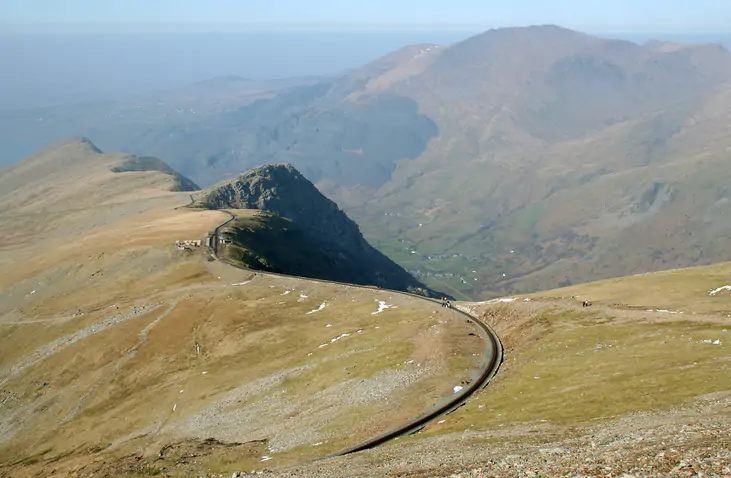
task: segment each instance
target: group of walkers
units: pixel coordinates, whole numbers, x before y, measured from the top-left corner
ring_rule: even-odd
[[[442,307],[452,308],[451,302],[447,297],[442,297],[441,299],[441,303]]]

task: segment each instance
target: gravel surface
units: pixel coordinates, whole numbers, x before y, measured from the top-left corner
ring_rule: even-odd
[[[663,413],[636,413],[594,426],[571,430],[545,425],[455,434],[406,443],[399,442],[369,451],[285,470],[266,471],[267,476],[296,477],[321,477],[400,476],[472,478],[483,477],[646,477],[731,476],[731,392],[710,396],[705,402],[701,400],[685,408]]]
[[[31,354],[4,371],[1,376],[0,387],[25,370],[63,350],[86,337],[102,332],[120,323],[153,311],[160,307],[163,303],[158,303],[131,307],[127,313],[119,313],[106,317],[99,322],[86,327],[74,333],[55,340],[37,349]],[[48,405],[45,401],[38,401],[29,396],[25,392],[15,393],[0,388],[0,443],[5,443],[14,437],[16,433],[24,427],[26,422],[33,417],[34,413]],[[78,410],[74,410],[69,414],[73,416]]]
[[[367,379],[355,378],[334,385],[315,394],[313,398],[317,401],[330,402],[334,405],[363,405],[386,400],[391,396],[396,397],[397,392],[415,383],[422,378],[427,377],[435,373],[434,369],[427,367],[412,367],[408,369],[389,369],[380,371]]]
[[[219,401],[180,423],[168,425],[163,431],[202,438],[212,437],[225,442],[241,442],[263,439],[267,440],[270,452],[275,453],[286,451],[299,446],[348,437],[337,436],[335,431],[323,431],[347,415],[349,409],[343,407],[356,407],[386,401],[392,397],[397,398],[397,392],[432,374],[433,370],[427,367],[416,367],[401,370],[391,369],[380,371],[369,379],[356,378],[335,384],[310,396],[294,398],[281,386],[285,378],[293,378],[310,366],[304,366],[277,373],[236,388]],[[265,393],[254,402],[246,403],[250,398]],[[366,422],[374,421],[378,425],[378,421],[370,418]]]
[[[136,306],[131,308],[129,312],[125,314],[117,314],[105,318],[99,322],[82,329],[72,334],[55,340],[39,348],[16,364],[2,373],[0,381],[0,386],[4,385],[13,377],[19,374],[28,368],[81,340],[87,337],[101,332],[117,324],[150,312],[160,307],[162,303],[157,304]]]
[[[195,414],[180,422],[169,425],[162,431],[190,436],[213,437],[222,441],[236,442],[262,438],[252,437],[263,432],[262,427],[258,426],[260,417],[270,410],[283,406],[275,395],[274,388],[279,386],[287,378],[295,377],[309,367],[302,366],[275,373],[265,377],[248,382],[235,388],[219,400]],[[267,396],[266,400],[260,400],[251,405],[242,405],[250,398],[266,392]],[[280,409],[280,413],[285,414],[288,410]]]

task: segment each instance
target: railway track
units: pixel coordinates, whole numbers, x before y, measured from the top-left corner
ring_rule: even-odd
[[[482,361],[478,376],[462,390],[452,396],[448,401],[429,410],[423,414],[387,432],[333,454],[320,458],[323,459],[350,454],[376,447],[399,437],[415,433],[434,420],[460,407],[477,391],[486,387],[498,371],[503,361],[504,352],[500,339],[491,327],[478,318],[456,308],[450,308],[453,312],[459,314],[474,325],[485,342],[485,347]],[[219,236],[221,229],[233,221],[235,217],[231,212],[220,210],[230,216],[227,220],[219,225],[211,232],[209,246],[212,254],[215,259],[232,267],[263,275],[289,278],[294,277],[316,282],[341,285],[374,291],[374,287],[354,284],[281,274],[270,272],[254,270],[232,262],[219,254]],[[378,289],[393,293],[439,304],[438,300],[406,292],[387,289]]]

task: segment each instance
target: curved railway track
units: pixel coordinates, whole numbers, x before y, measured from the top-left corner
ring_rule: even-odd
[[[453,312],[463,316],[476,327],[485,342],[485,347],[482,361],[478,376],[467,386],[444,403],[436,406],[423,414],[387,432],[333,454],[326,456],[321,459],[350,454],[378,446],[399,437],[417,432],[435,419],[456,409],[462,405],[477,391],[487,386],[490,381],[495,375],[503,361],[503,348],[499,338],[492,328],[481,320],[459,309],[451,308]],[[215,228],[210,235],[210,247],[212,254],[215,259],[232,267],[263,275],[290,278],[294,277],[316,282],[341,285],[374,291],[373,287],[354,284],[281,274],[250,269],[244,266],[232,262],[219,254],[219,236],[221,229],[234,220],[235,216],[231,212],[220,210],[230,216],[227,220]],[[378,289],[389,292],[439,304],[437,300],[406,292],[387,289]]]

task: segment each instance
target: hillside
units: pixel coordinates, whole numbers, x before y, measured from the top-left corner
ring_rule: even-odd
[[[253,269],[402,290],[427,295],[437,296],[365,241],[357,225],[330,200],[325,197],[290,164],[264,166],[247,171],[239,177],[214,186],[198,194],[193,206],[209,209],[244,210],[256,210],[270,214],[240,215],[222,230],[222,235],[231,239],[234,244],[224,247],[224,253],[231,259]]]
[[[463,407],[413,437],[352,457],[337,458],[324,463],[306,464],[273,475],[290,477],[403,476],[495,477],[540,476],[724,476],[731,473],[731,435],[731,384],[728,379],[728,364],[731,359],[731,262],[704,267],[619,278],[524,296],[513,296],[480,303],[459,303],[496,327],[506,349],[506,362],[486,393],[481,393]],[[591,307],[582,307],[582,300],[591,300]]]
[[[13,165],[3,169],[0,178],[0,197],[3,201],[4,207],[0,215],[16,217],[30,213],[47,215],[70,205],[75,209],[109,206],[129,194],[129,185],[134,184],[144,195],[161,195],[163,191],[194,191],[199,189],[192,181],[176,172],[165,163],[157,158],[142,158],[132,155],[116,153],[106,155],[87,138],[78,138],[57,143]]]
[[[464,405],[411,435],[358,454],[313,461],[390,429],[447,400],[472,381],[489,352],[464,317],[428,301],[387,291],[252,273],[212,260],[205,247],[176,248],[174,241],[201,239],[229,217],[221,211],[189,207],[191,192],[170,190],[181,183],[160,162],[118,154],[103,154],[86,139],[65,141],[3,171],[0,196],[0,339],[0,473],[4,476],[228,476],[267,471],[270,476],[526,476],[600,475],[681,476],[694,473],[721,476],[731,473],[731,392],[727,375],[731,351],[731,263],[602,281],[534,294],[458,305],[493,325],[507,353],[499,374]],[[287,166],[269,166],[205,191],[192,192],[195,200],[221,206],[258,206],[234,211],[240,219],[275,226],[293,221],[262,209],[307,213],[309,204],[324,212],[321,196],[306,194],[300,203],[266,185],[274,175],[285,174],[281,186],[313,187]],[[296,231],[323,231],[326,223],[289,213],[301,222]],[[144,171],[112,172],[118,168]]]
[[[553,27],[494,30],[440,51],[427,70],[391,88],[416,100],[424,114],[435,120],[440,132],[419,159],[401,163],[392,176],[363,206],[329,190],[364,227],[365,234],[374,244],[429,284],[443,284],[475,297],[515,291],[537,290],[606,277],[727,260],[727,233],[720,233],[727,179],[727,92],[731,74],[731,55],[718,46],[707,45],[662,51],[625,42],[601,39]],[[392,241],[395,234],[407,244]]]
[[[160,161],[121,154],[105,154],[84,138],[60,142],[0,172],[0,333],[0,475],[23,477],[36,474],[127,476],[197,476],[308,460],[332,453],[396,427],[452,396],[455,384],[470,382],[486,349],[481,339],[467,340],[475,329],[462,318],[432,303],[385,291],[253,274],[211,260],[206,247],[175,247],[175,241],[199,241],[228,218],[223,212],[189,208],[190,194],[181,187],[181,177]]]

